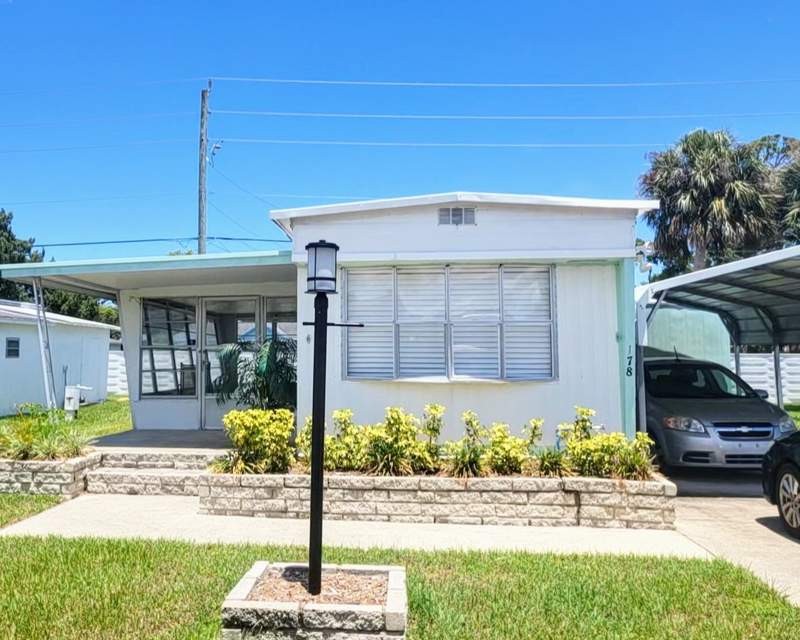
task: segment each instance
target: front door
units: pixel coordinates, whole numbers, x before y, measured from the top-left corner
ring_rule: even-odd
[[[206,298],[201,301],[202,311],[201,353],[204,371],[201,377],[202,427],[206,429],[222,429],[222,415],[236,407],[234,393],[238,385],[239,363],[244,359],[252,356],[259,342],[258,315],[259,298],[254,297]]]

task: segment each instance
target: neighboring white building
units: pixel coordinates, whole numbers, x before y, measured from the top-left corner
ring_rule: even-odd
[[[597,409],[597,421],[632,434],[635,428],[634,229],[637,213],[657,206],[653,201],[615,200],[459,192],[273,211],[272,217],[292,239],[291,251],[30,264],[1,266],[2,277],[28,282],[38,276],[46,287],[83,291],[118,298],[135,428],[217,428],[230,405],[218,405],[213,393],[220,345],[234,341],[262,340],[277,332],[298,337],[298,421],[301,425],[311,406],[312,330],[301,322],[313,320],[313,297],[306,294],[305,244],[322,238],[340,245],[339,293],[330,298],[330,320],[364,322],[364,328],[329,330],[327,409],[352,408],[359,422],[377,422],[388,405],[399,405],[419,415],[425,403],[442,403],[448,408],[445,438],[461,435],[460,412],[476,410],[485,422],[506,421],[517,431],[533,416],[546,418],[546,440],[553,441],[556,423],[571,419],[576,403]]]
[[[106,399],[106,383],[108,352],[111,326],[53,313],[47,313],[53,368],[56,400],[59,407],[63,406],[65,385],[83,385],[92,388],[81,392],[87,402],[98,402]],[[15,414],[17,404],[29,402],[46,404],[35,306],[28,303],[0,300],[0,409],[0,415]]]

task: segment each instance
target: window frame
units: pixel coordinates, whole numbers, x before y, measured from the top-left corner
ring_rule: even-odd
[[[342,293],[341,316],[342,322],[348,322],[348,302],[349,272],[363,269],[392,271],[393,322],[393,377],[376,377],[350,374],[348,370],[348,331],[344,330],[341,342],[341,376],[345,381],[423,382],[446,382],[450,383],[471,382],[510,383],[551,382],[559,380],[558,321],[556,281],[556,265],[549,263],[512,263],[509,267],[529,267],[546,269],[548,274],[549,300],[550,313],[547,321],[506,321],[504,317],[503,281],[505,264],[468,264],[444,265],[432,264],[350,267],[342,267],[341,272]],[[453,326],[465,323],[452,320],[450,313],[451,299],[450,268],[468,267],[497,269],[499,312],[497,321],[476,323],[482,326],[496,326],[498,337],[498,377],[479,377],[456,374],[453,349]],[[445,375],[409,377],[400,375],[400,326],[405,325],[439,325],[436,321],[398,322],[398,297],[397,278],[398,270],[412,270],[416,268],[420,270],[442,269],[444,273],[445,301],[444,340]],[[507,377],[505,351],[505,328],[507,326],[547,326],[550,330],[550,375],[533,377]]]
[[[10,336],[5,338],[5,359],[20,359],[21,355],[21,339],[18,337],[12,337]],[[16,355],[10,355],[11,351],[11,345],[14,341],[16,344],[14,348],[16,352]]]
[[[199,396],[199,370],[200,344],[201,340],[200,331],[205,328],[201,326],[200,309],[200,296],[176,296],[176,298],[192,301],[194,306],[195,330],[195,344],[190,344],[178,346],[156,346],[143,344],[143,335],[145,328],[145,304],[148,302],[172,299],[168,297],[149,296],[140,298],[139,310],[140,320],[138,343],[139,355],[138,360],[139,376],[138,401],[161,399],[176,400],[197,400]],[[190,351],[195,367],[195,387],[194,394],[171,394],[143,393],[143,383],[145,374],[153,376],[158,370],[152,369],[145,372],[142,365],[145,352],[149,351],[152,355],[153,350],[170,350],[174,361],[174,351]],[[178,368],[161,370],[173,372],[177,378]]]

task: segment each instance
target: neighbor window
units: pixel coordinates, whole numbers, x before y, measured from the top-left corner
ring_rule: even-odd
[[[10,337],[6,338],[5,349],[5,358],[20,358],[20,338]]]
[[[436,377],[524,380],[552,379],[555,370],[552,274],[549,266],[484,266],[350,269],[346,271],[344,316],[347,321],[364,323],[364,327],[347,328],[345,374],[349,378],[376,379]]]
[[[197,380],[196,353],[197,341],[196,301],[190,298],[177,299],[142,299],[141,361],[141,396],[196,396]]]
[[[457,226],[464,225],[476,225],[475,207],[446,207],[438,209],[438,221],[440,225],[453,225]]]

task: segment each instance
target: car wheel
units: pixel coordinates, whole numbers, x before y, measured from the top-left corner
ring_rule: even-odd
[[[781,519],[786,529],[792,536],[800,538],[800,471],[791,465],[783,465],[778,471],[776,477],[776,501]]]

